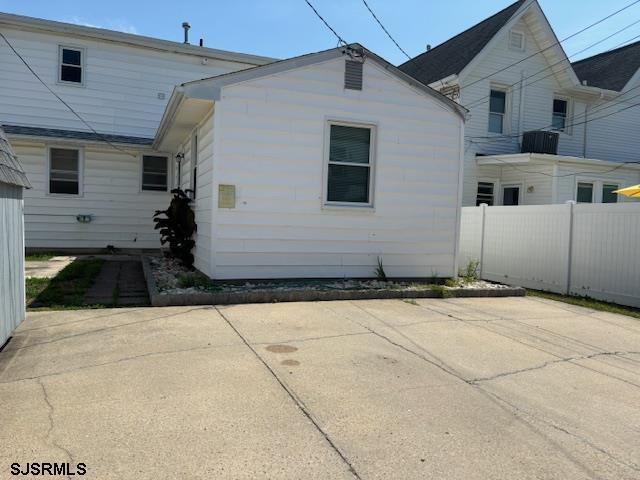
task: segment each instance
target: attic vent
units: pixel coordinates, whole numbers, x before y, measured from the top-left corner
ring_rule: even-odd
[[[363,78],[363,63],[358,61],[346,60],[345,63],[345,89],[362,90]]]

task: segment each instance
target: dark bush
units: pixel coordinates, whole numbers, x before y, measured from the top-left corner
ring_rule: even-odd
[[[195,222],[195,215],[190,205],[192,201],[186,193],[180,189],[174,189],[170,191],[173,195],[169,208],[163,211],[159,210],[155,212],[154,216],[155,228],[160,230],[161,240],[162,245],[169,244],[169,256],[175,258],[181,262],[185,267],[192,268],[194,261],[194,257],[191,251],[195,245],[195,241],[191,238],[198,228]]]

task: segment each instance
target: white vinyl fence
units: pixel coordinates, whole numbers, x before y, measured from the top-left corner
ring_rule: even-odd
[[[462,208],[460,242],[460,264],[463,268],[469,261],[480,260],[480,275],[483,279],[547,291],[585,296],[626,305],[640,307],[640,203],[598,204],[568,204],[563,205],[468,207]]]

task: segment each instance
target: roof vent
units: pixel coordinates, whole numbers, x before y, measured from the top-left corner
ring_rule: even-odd
[[[184,22],[182,23],[182,27],[184,30],[184,44],[189,44],[189,35],[188,33],[190,28],[191,28],[189,23],[188,22]]]
[[[358,90],[362,90],[363,80],[363,63],[358,61],[349,60],[345,60],[345,81],[344,88],[347,89]]]
[[[431,50],[431,48],[432,48],[430,44],[427,44],[426,46],[426,50],[427,52]]]
[[[585,78],[583,81],[582,79],[582,84],[583,86],[587,86],[588,84],[588,82]]]

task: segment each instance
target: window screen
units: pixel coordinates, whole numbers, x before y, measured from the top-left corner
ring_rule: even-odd
[[[489,132],[494,133],[503,133],[504,129],[504,121],[506,109],[506,92],[498,90],[491,90],[490,94],[489,117]]]
[[[83,50],[61,47],[61,52],[60,79],[61,81],[81,84],[83,82],[82,61]]]
[[[602,189],[602,203],[618,203],[618,198],[617,194],[612,192],[619,189],[618,185],[610,184],[603,184]]]
[[[144,191],[167,191],[168,177],[168,161],[167,157],[161,156],[152,156],[144,155],[143,160],[142,189]]]
[[[327,202],[370,203],[370,179],[371,173],[370,156],[371,128],[366,128],[336,125],[330,125],[329,164],[328,169]]]
[[[552,125],[554,130],[565,131],[566,127],[567,114],[568,110],[568,103],[566,100],[558,99],[554,99],[553,104],[553,112]]]
[[[73,149],[51,148],[50,153],[49,188],[49,193],[60,194],[79,194],[79,150]]]
[[[576,201],[579,203],[593,203],[593,183],[579,182],[577,186],[577,190]]]

